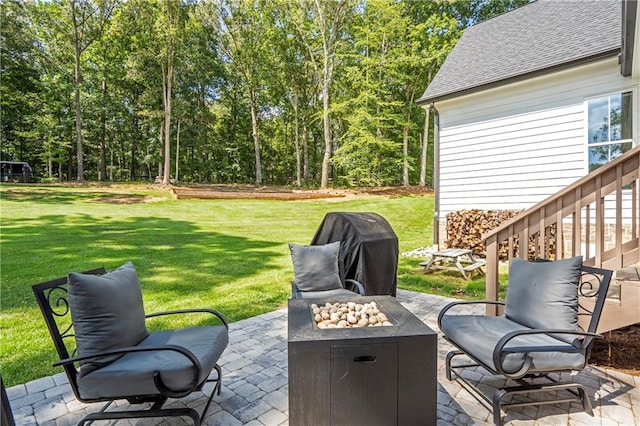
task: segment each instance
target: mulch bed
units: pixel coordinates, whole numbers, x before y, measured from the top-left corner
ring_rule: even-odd
[[[610,367],[629,374],[640,376],[640,324],[636,324],[617,330],[604,333],[604,339],[597,339],[593,346],[589,362],[596,365]]]
[[[193,189],[173,188],[172,190],[177,199],[257,199],[280,200],[286,201],[291,200],[318,199],[345,197],[344,194],[321,193],[313,191],[289,192],[285,192],[279,191],[275,192],[267,191],[222,191],[203,189]]]
[[[360,195],[398,196],[415,195],[424,195],[432,193],[431,188],[414,186],[408,187],[394,187],[362,188],[349,190],[343,189],[318,190],[312,189],[293,189],[286,187],[264,187],[249,185],[194,185],[185,186],[173,186],[171,189],[175,197],[179,199],[258,199],[281,200],[287,201],[292,200],[299,200],[356,197]]]

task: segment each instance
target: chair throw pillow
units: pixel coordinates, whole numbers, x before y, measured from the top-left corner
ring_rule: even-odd
[[[530,262],[519,259],[513,259],[509,273],[507,292],[505,304],[505,316],[511,320],[531,328],[540,329],[553,329],[576,330],[578,325],[578,287],[581,276],[582,256],[550,262]],[[561,340],[572,342],[576,336],[566,335],[562,336],[557,335]]]
[[[77,273],[69,273],[68,278],[69,302],[74,329],[78,355],[82,356],[100,353],[107,350],[136,345],[148,336],[145,320],[142,295],[136,271],[132,263],[129,262],[119,268],[101,276]],[[96,358],[81,364],[79,375],[83,376],[118,358],[118,356]]]
[[[300,291],[322,291],[342,288],[339,272],[339,261],[340,241],[329,243],[330,244],[305,246],[293,244],[289,244],[294,268],[294,283]]]

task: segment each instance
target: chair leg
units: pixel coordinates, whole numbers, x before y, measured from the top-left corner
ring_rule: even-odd
[[[216,384],[217,390],[218,397],[221,393],[222,377],[222,374],[220,366],[217,363],[214,367],[218,375],[217,386]]]
[[[220,395],[221,390],[222,374],[221,369],[217,363],[214,367],[217,373],[217,379],[208,379],[207,382],[215,382],[215,385],[209,398],[202,412],[200,420],[202,420],[206,414],[215,394]]]
[[[197,412],[191,408],[178,408],[176,409],[146,410],[138,410],[92,413],[84,417],[78,424],[78,426],[83,426],[88,422],[92,423],[97,420],[114,420],[136,418],[169,417],[190,417],[194,422],[194,426],[201,426],[201,419]]]
[[[593,417],[594,416],[592,406],[589,398],[587,395],[585,390],[583,386],[579,384],[576,384],[577,389],[579,393],[580,399],[582,400],[583,410],[591,416]]]
[[[463,354],[465,353],[460,350],[453,350],[449,352],[448,352],[446,356],[445,362],[446,368],[446,377],[450,382],[452,379],[452,371],[451,362],[454,357],[458,355],[465,355]]]
[[[535,406],[549,404],[569,403],[574,402],[581,401],[584,411],[593,417],[593,412],[590,400],[583,386],[579,383],[567,382],[551,382],[553,383],[535,384],[524,384],[517,386],[503,388],[496,390],[493,396],[492,403],[494,422],[497,425],[502,425],[501,412],[503,407]],[[526,394],[538,393],[542,392],[546,393],[556,391],[565,391],[570,393],[574,396],[565,398],[556,396],[555,398],[526,402],[513,402],[503,403],[504,397],[508,396]]]
[[[83,426],[88,423],[90,424],[97,420],[113,420],[139,418],[168,417],[190,417],[193,421],[195,426],[200,426],[215,395],[220,395],[221,390],[222,374],[220,366],[216,364],[214,367],[217,373],[217,379],[209,379],[205,382],[215,382],[214,387],[200,416],[195,409],[189,408],[162,409],[163,404],[166,402],[167,398],[162,398],[153,403],[149,409],[145,410],[113,411],[106,411],[113,401],[108,402],[99,412],[89,414],[82,419],[77,426]]]
[[[509,393],[503,389],[498,389],[494,394],[492,399],[492,403],[493,421],[496,426],[502,426],[502,399]]]
[[[503,425],[502,414],[503,408],[514,407],[567,403],[580,401],[585,412],[593,417],[593,409],[589,398],[584,388],[581,384],[573,382],[559,382],[544,374],[539,374],[534,378],[550,380],[551,383],[540,383],[536,384],[524,379],[517,379],[518,386],[513,386],[497,389],[491,399],[480,390],[476,384],[469,381],[464,377],[457,370],[480,365],[478,364],[451,365],[453,358],[459,355],[466,355],[462,350],[453,350],[448,352],[445,360],[446,376],[448,380],[454,379],[459,381],[463,388],[471,392],[474,397],[480,402],[484,400],[487,404],[482,403],[488,409],[492,411],[494,423],[499,426]],[[507,396],[544,392],[554,392],[565,391],[571,393],[572,397],[555,396],[554,398],[525,402],[504,401]]]

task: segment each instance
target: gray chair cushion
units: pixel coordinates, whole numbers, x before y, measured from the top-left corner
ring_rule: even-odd
[[[87,399],[102,398],[123,398],[123,396],[150,395],[158,393],[153,380],[153,372],[159,371],[163,382],[168,388],[176,392],[186,390],[197,380],[198,384],[202,383],[209,375],[228,343],[228,334],[225,326],[200,326],[174,330],[153,332],[137,346],[144,347],[163,345],[176,345],[186,348],[196,356],[202,367],[201,375],[196,378],[191,362],[181,354],[171,351],[138,352],[125,355],[113,362],[78,379],[80,396]]]
[[[136,345],[148,336],[145,319],[141,289],[133,264],[129,262],[121,267],[102,276],[73,273],[68,274],[68,285],[69,301],[78,352],[80,356],[95,354],[111,349]],[[81,363],[80,377],[118,358],[112,356]]]
[[[519,330],[525,330],[529,328],[508,319],[503,316],[495,317],[476,315],[444,315],[441,324],[443,333],[457,346],[488,367],[497,369],[493,361],[493,350],[500,339],[508,332]],[[584,367],[585,361],[585,356],[579,349],[572,345],[546,335],[529,335],[514,338],[504,348],[518,348],[517,352],[503,355],[502,360],[502,369],[508,373],[513,373],[519,370],[524,364],[527,355],[532,358],[533,364],[529,373],[562,370],[578,370]]]
[[[343,288],[342,287],[339,271],[339,259],[340,241],[324,245],[318,245],[306,246],[293,244],[289,244],[294,270],[294,283],[300,291],[319,291],[337,289]]]
[[[333,290],[317,291],[301,291],[296,294],[296,298],[305,299],[322,298],[324,299],[334,297],[361,297],[360,293],[356,293],[346,289],[331,289]]]
[[[577,256],[572,258],[549,262],[529,262],[519,259],[513,259],[509,273],[507,292],[505,304],[505,316],[509,319],[525,326],[538,329],[553,329],[576,330],[578,325],[577,315],[578,307],[578,287],[581,275],[582,256]],[[574,341],[575,336],[556,336],[568,342]]]

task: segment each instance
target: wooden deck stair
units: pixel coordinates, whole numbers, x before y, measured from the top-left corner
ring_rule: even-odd
[[[498,266],[500,250],[506,250],[509,263],[514,258],[530,259],[539,258],[559,259],[579,255],[583,256],[584,264],[618,271],[640,262],[640,145],[608,163],[552,196],[519,214],[499,227],[483,235],[487,251],[486,296],[488,300],[498,300]],[[618,293],[608,299],[600,324],[599,333],[640,322],[640,283],[632,280],[618,280],[616,286]],[[494,306],[486,308],[488,314],[498,314]],[[523,241],[529,241],[527,249],[520,249]]]

